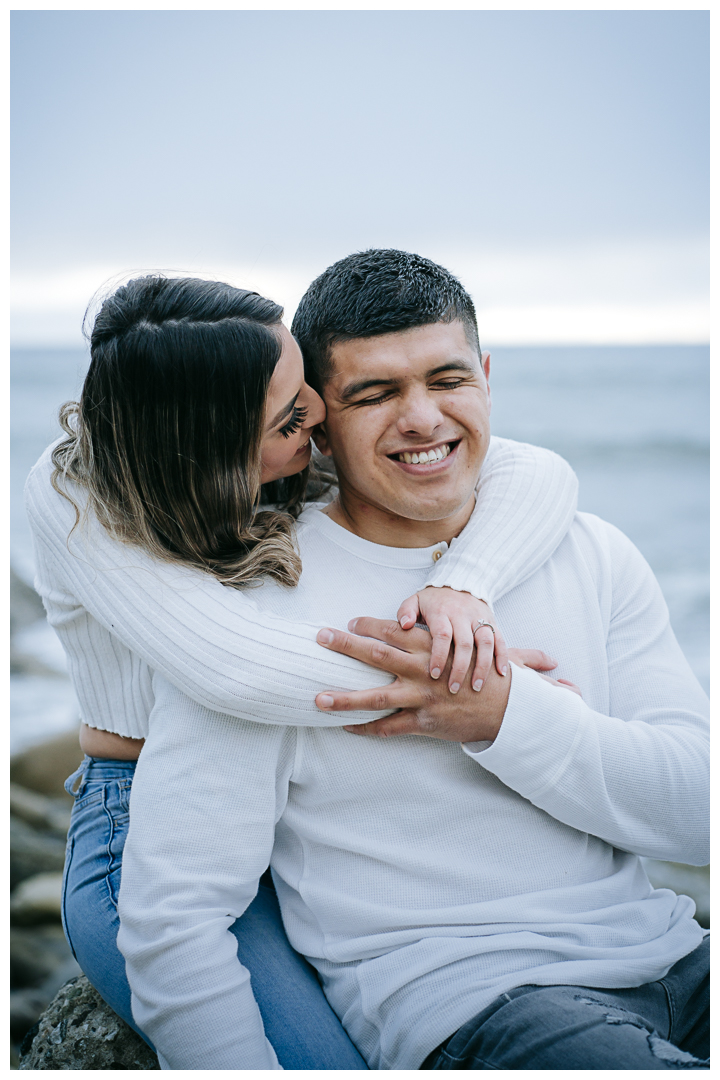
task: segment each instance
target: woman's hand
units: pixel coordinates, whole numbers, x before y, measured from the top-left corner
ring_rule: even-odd
[[[325,629],[319,632],[317,641],[334,651],[341,652],[395,675],[395,683],[372,690],[348,692],[327,691],[315,698],[318,709],[342,711],[358,709],[379,710],[396,709],[393,715],[363,725],[351,725],[345,728],[353,733],[384,736],[402,734],[421,734],[451,741],[469,742],[495,739],[501,725],[510,689],[510,679],[499,678],[491,666],[484,690],[479,696],[471,692],[468,678],[457,695],[451,695],[447,683],[429,679],[428,667],[432,644],[429,634],[419,629],[403,631],[396,622],[364,618],[353,621],[355,629],[360,635]],[[557,662],[538,649],[510,650],[510,658],[520,666],[532,668],[539,672],[553,670]],[[562,683],[567,688],[580,692],[572,684]]]
[[[397,619],[403,630],[411,630],[419,619],[427,626],[432,639],[432,648],[429,665],[430,676],[437,680],[446,667],[451,647],[455,649],[447,683],[452,693],[457,693],[463,684],[472,660],[473,650],[477,650],[471,682],[472,689],[479,692],[488,675],[495,655],[495,666],[499,675],[508,673],[508,654],[504,639],[496,623],[495,617],[489,606],[469,593],[456,591],[448,587],[437,588],[430,586],[406,599],[398,610]],[[486,626],[477,626],[478,622],[490,623],[495,631]],[[348,626],[352,630],[357,619]]]

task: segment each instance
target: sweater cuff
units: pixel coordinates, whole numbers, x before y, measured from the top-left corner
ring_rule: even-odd
[[[491,601],[492,597],[491,590],[484,581],[468,579],[467,570],[455,563],[453,564],[448,563],[447,569],[444,573],[436,572],[432,574],[425,587],[434,587],[438,588],[447,587],[459,592],[466,592],[492,607]],[[438,567],[442,560],[438,560]]]
[[[512,682],[505,714],[498,734],[492,743],[478,742],[462,744],[465,752],[509,787],[530,800],[537,797],[552,784],[565,768],[581,734],[583,711],[587,708],[580,697],[571,691],[546,682],[533,670],[512,665]]]

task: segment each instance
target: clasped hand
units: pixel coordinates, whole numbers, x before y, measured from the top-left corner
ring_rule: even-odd
[[[350,633],[333,629],[320,630],[318,643],[395,675],[395,682],[372,690],[347,692],[328,691],[316,696],[316,705],[323,710],[398,710],[391,715],[370,723],[346,726],[346,730],[358,734],[385,736],[404,734],[419,734],[457,742],[493,741],[500,729],[509,695],[511,678],[499,676],[490,663],[479,694],[471,688],[477,674],[477,658],[471,679],[467,677],[473,649],[465,660],[462,681],[456,691],[458,662],[448,646],[442,671],[447,678],[429,677],[432,670],[437,667],[439,651],[431,635],[420,628],[405,630],[395,621],[360,618],[349,623]],[[512,649],[508,654],[503,642],[504,668],[509,661],[542,672],[554,669],[558,663],[539,649]],[[556,683],[579,694],[578,688],[562,679]]]
[[[452,693],[458,692],[463,684],[475,652],[475,662],[470,682],[474,690],[480,691],[493,663],[493,653],[498,674],[505,675],[508,670],[508,653],[504,639],[490,607],[483,601],[466,592],[457,591],[447,587],[438,588],[430,586],[406,599],[397,611],[397,621],[404,630],[411,630],[419,620],[426,625],[432,640],[428,670],[432,679],[439,679],[445,669],[452,652],[452,661],[447,679],[448,687]],[[348,627],[354,629],[355,619]]]

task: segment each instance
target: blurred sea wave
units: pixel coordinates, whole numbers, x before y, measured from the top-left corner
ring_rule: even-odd
[[[709,346],[640,346],[634,347],[499,348],[491,351],[492,423],[494,433],[550,447],[569,461],[580,479],[579,509],[594,513],[616,525],[638,546],[657,576],[669,607],[674,632],[700,683],[709,692],[709,609],[710,587],[709,554]]]
[[[580,480],[580,509],[598,514],[624,531],[642,551],[661,583],[678,640],[703,687],[709,689],[709,348],[704,346],[501,348],[492,350],[491,381],[493,397],[492,423],[495,434],[551,447],[570,461]],[[22,504],[22,489],[28,472],[47,444],[61,434],[56,419],[60,403],[78,396],[89,359],[85,349],[15,349],[11,355],[11,564],[21,580],[31,584],[34,572],[31,537]],[[14,752],[77,723],[77,708],[53,632],[41,619],[42,613],[25,608],[22,621],[16,621],[14,674],[11,679],[11,744]]]

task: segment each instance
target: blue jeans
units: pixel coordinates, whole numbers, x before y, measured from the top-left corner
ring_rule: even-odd
[[[663,979],[632,988],[610,990],[577,986],[520,986],[498,997],[490,1006],[469,1021],[425,1059],[421,1069],[528,1070],[709,1069],[709,936],[697,949],[676,963]]]
[[[135,763],[86,757],[78,770],[67,781],[65,787],[75,798],[68,838],[63,888],[63,927],[74,956],[94,987],[119,1016],[142,1035],[133,1020],[124,960],[116,945],[119,922],[117,911],[123,851],[129,824],[129,802]],[[230,929],[238,940],[238,959],[250,971],[252,986],[264,1023],[266,1035],[284,1069],[357,1070],[368,1069],[325,997],[313,968],[291,948],[284,931],[274,887],[268,874],[261,882],[256,899]]]

